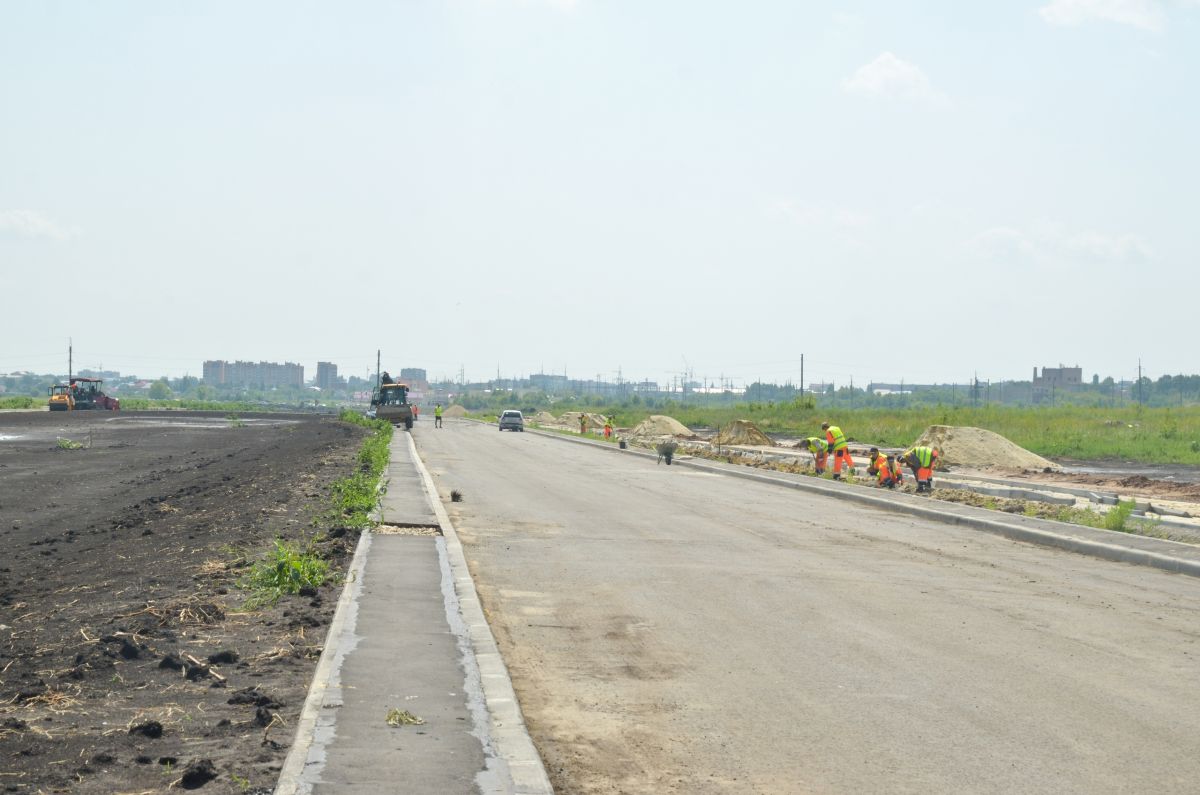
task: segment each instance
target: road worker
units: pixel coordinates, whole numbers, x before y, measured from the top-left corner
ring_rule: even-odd
[[[438,402],[435,406],[434,414],[435,422],[435,428],[443,428],[443,406]]]
[[[809,450],[814,456],[814,460],[815,472],[818,476],[824,473],[826,468],[828,451],[828,443],[823,439],[815,437],[808,437],[800,441],[798,445],[799,449]]]
[[[936,449],[926,446],[915,446],[908,450],[901,456],[901,460],[911,469],[916,480],[916,492],[930,492],[932,488],[932,473],[939,458],[939,453]]]
[[[899,471],[894,458],[879,451],[878,448],[872,447],[869,452],[867,473],[878,477],[877,483],[878,487],[893,488],[900,482],[898,477]]]
[[[840,427],[831,425],[827,422],[821,425],[826,434],[826,441],[834,458],[833,469],[833,479],[840,480],[842,469],[847,468],[847,474],[853,474],[854,462],[850,454],[846,438]]]
[[[613,430],[613,419],[611,415],[605,418],[604,433],[604,437],[607,439],[611,438]]]

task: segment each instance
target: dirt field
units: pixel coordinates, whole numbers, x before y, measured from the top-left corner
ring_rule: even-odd
[[[315,513],[328,507],[328,483],[352,472],[362,430],[333,419],[290,415],[251,415],[236,421],[204,414],[78,412],[68,414],[0,412],[0,758],[0,792],[152,793],[201,788],[214,793],[270,793],[287,750],[337,597],[331,586],[303,597],[285,597],[274,607],[255,613],[236,612],[247,595],[234,584],[276,538],[309,538]],[[325,543],[336,565],[343,566],[354,540],[348,533]]]

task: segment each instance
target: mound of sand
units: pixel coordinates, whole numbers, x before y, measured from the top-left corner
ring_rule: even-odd
[[[444,410],[443,416],[448,417],[464,417],[468,412],[462,405],[452,405]]]
[[[734,422],[721,428],[712,441],[717,444],[731,445],[775,446],[773,441],[768,437],[753,423],[747,420],[735,420]]]
[[[651,415],[630,431],[629,436],[636,438],[647,438],[665,436],[688,438],[696,438],[690,429],[672,417],[661,415]]]
[[[543,410],[538,412],[532,417],[532,421],[542,425],[549,424],[556,424],[558,421],[553,415]]]
[[[934,425],[928,428],[914,444],[933,447],[941,451],[941,459],[944,464],[970,467],[1021,470],[1059,470],[1058,465],[1015,444],[999,434],[975,427]]]
[[[586,430],[603,430],[605,423],[605,417],[595,413],[565,412],[554,421],[558,424],[564,425],[572,429],[578,429],[580,425],[581,416],[586,419]]]

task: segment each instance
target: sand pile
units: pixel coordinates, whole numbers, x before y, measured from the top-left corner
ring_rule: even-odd
[[[580,417],[586,418],[586,430],[603,430],[605,423],[605,416],[595,413],[565,412],[554,421],[558,424],[564,425],[572,429],[576,429],[580,428]]]
[[[941,451],[941,459],[944,464],[970,467],[1027,470],[1059,469],[1058,465],[1015,444],[999,434],[983,429],[973,427],[936,425],[928,427],[915,444],[933,447]]]
[[[661,415],[651,415],[630,431],[629,436],[636,438],[645,438],[665,436],[688,438],[696,438],[690,429],[672,417]]]
[[[444,409],[443,417],[464,417],[468,412],[462,405],[454,405]]]
[[[732,423],[720,428],[718,433],[711,442],[718,444],[729,445],[774,446],[774,442],[761,431],[753,422],[746,420],[736,420]]]
[[[549,424],[556,424],[558,421],[553,415],[543,410],[536,413],[532,419],[532,421],[542,425]]]

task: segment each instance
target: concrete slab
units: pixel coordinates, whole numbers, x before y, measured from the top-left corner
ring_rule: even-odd
[[[473,735],[456,640],[449,630],[441,587],[440,537],[387,535],[371,537],[350,650],[341,668],[341,700],[324,704],[326,710],[337,710],[334,736],[325,748],[325,762],[310,792],[371,795],[391,791],[420,792],[473,792],[476,773],[485,767],[481,741]],[[423,725],[388,726],[386,719],[390,709],[406,710],[424,721]]]
[[[386,489],[381,498],[380,514],[382,523],[401,526],[437,526],[438,522],[429,502],[421,476],[414,464],[412,448],[409,442],[409,432],[396,428],[390,446],[391,460],[384,478]]]

